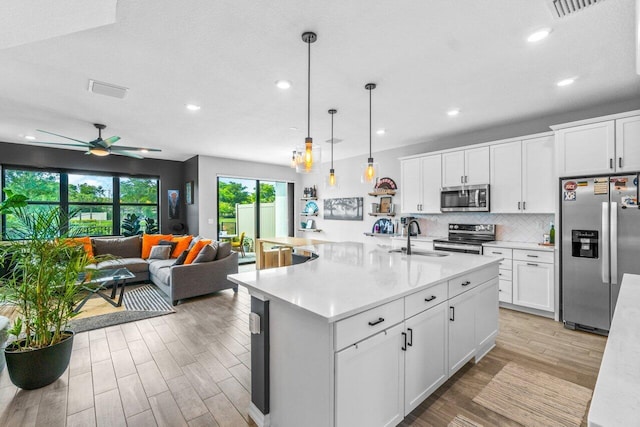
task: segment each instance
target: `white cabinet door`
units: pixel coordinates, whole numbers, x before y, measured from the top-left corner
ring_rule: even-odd
[[[560,176],[577,176],[613,172],[615,167],[615,125],[613,120],[563,129],[556,132],[556,142],[558,151],[559,169]]]
[[[474,356],[476,350],[475,343],[475,292],[472,290],[463,293],[449,300],[449,311],[448,315],[449,321],[449,376],[453,375],[457,371]]]
[[[422,198],[423,190],[422,185],[423,181],[422,176],[422,158],[414,158],[401,161],[401,211],[404,213],[415,213],[420,211],[420,205],[423,203]]]
[[[422,196],[422,200],[421,213],[441,213],[440,208],[441,173],[442,169],[441,156],[439,153],[438,155],[433,155],[422,158],[422,187],[423,191]]]
[[[555,170],[554,149],[554,141],[552,136],[544,137],[526,140],[522,140],[522,198],[523,202],[522,209],[522,213],[555,213],[555,187],[557,183]]]
[[[636,116],[623,119],[616,120],[616,167],[618,172],[634,172],[640,170],[640,116]]]
[[[536,263],[513,260],[513,304],[524,306],[546,311],[554,312],[554,265],[546,263]]]
[[[509,143],[499,144],[490,146],[490,194],[491,198],[490,205],[492,213],[518,213],[522,211],[522,171],[521,167],[522,161],[522,143],[519,141]]]
[[[447,358],[447,304],[442,303],[408,319],[405,323],[408,339],[408,344],[405,356],[405,415],[407,415],[421,403],[428,396],[448,379]]]
[[[402,349],[404,342],[404,322],[339,352],[335,355],[336,380],[336,427],[369,426],[396,426],[404,419],[404,359],[405,353]]]
[[[472,185],[487,184],[490,180],[490,170],[489,147],[481,147],[479,148],[464,150],[465,158],[465,184]]]
[[[465,168],[465,150],[459,150],[461,151],[450,152],[442,154],[442,187],[446,187],[459,186],[464,184]]]
[[[475,330],[476,334],[476,348],[484,353],[490,349],[498,333],[499,280],[495,278],[475,288],[476,296]]]

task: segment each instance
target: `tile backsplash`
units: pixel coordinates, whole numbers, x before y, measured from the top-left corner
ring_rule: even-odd
[[[446,236],[448,233],[448,223],[473,224],[496,224],[496,230],[497,240],[519,242],[529,242],[533,243],[542,242],[544,233],[549,233],[550,223],[554,221],[554,214],[504,214],[482,213],[449,213],[437,215],[425,215],[417,216],[420,223],[422,234],[429,236]]]

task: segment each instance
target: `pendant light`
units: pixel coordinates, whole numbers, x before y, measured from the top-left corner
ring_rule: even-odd
[[[293,150],[292,159],[291,157],[290,167],[294,169],[298,166],[298,162],[299,158],[296,150]]]
[[[365,89],[369,91],[369,157],[366,164],[363,166],[363,170],[361,176],[361,183],[375,183],[379,167],[378,163],[374,163],[374,160],[372,156],[372,104],[371,100],[372,98],[371,91],[376,88],[376,84],[372,83],[365,84]]]
[[[337,188],[337,183],[336,179],[334,166],[333,161],[334,135],[334,115],[338,111],[335,109],[331,109],[327,111],[331,116],[331,164],[329,174],[327,178],[326,185],[327,188]]]
[[[305,144],[302,153],[302,161],[296,169],[297,172],[304,173],[309,173],[314,172],[313,164],[320,162],[320,153],[319,148],[313,148],[313,141],[310,135],[310,97],[311,61],[311,43],[314,43],[317,39],[317,35],[312,32],[304,32],[302,35],[302,40],[308,45],[308,100],[307,107],[308,129],[307,136],[305,139]]]

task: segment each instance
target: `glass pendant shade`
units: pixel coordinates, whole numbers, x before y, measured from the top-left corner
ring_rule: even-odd
[[[379,168],[379,164],[374,162],[374,158],[369,158],[367,162],[362,167],[361,179],[361,183],[371,183],[375,185],[376,181]]]
[[[310,157],[312,161],[308,168],[307,157],[307,148],[308,146],[305,142],[305,147],[297,150],[297,156],[296,173],[302,173],[309,174],[318,172],[320,170],[321,154],[321,149],[315,144],[311,145],[311,150]]]
[[[305,139],[304,163],[304,169],[310,171],[313,166],[314,159],[313,158],[313,151],[312,138],[309,137]]]
[[[338,189],[339,187],[337,178],[334,169],[330,169],[329,173],[326,177],[325,182],[325,190],[331,190]]]
[[[294,169],[297,167],[298,161],[299,155],[298,157],[297,151],[294,150],[292,156],[290,164],[290,167]]]

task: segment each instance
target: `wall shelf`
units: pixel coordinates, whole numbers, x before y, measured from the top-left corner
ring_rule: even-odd
[[[320,232],[323,230],[319,229],[307,229],[299,228],[298,231],[309,232]]]
[[[368,195],[376,197],[379,196],[393,196],[397,193],[396,192],[395,190],[378,190],[380,191],[369,192]]]
[[[300,200],[306,201],[317,200],[318,200],[318,197],[301,197]]]
[[[317,217],[318,215],[318,213],[317,212],[313,213],[307,213],[301,212],[300,215],[303,216],[313,216]]]
[[[369,216],[373,216],[375,217],[380,216],[384,216],[393,217],[397,214],[393,213],[368,213]]]
[[[376,233],[366,232],[362,234],[366,235],[364,236],[375,237],[396,237],[401,236],[400,234],[392,233]]]

